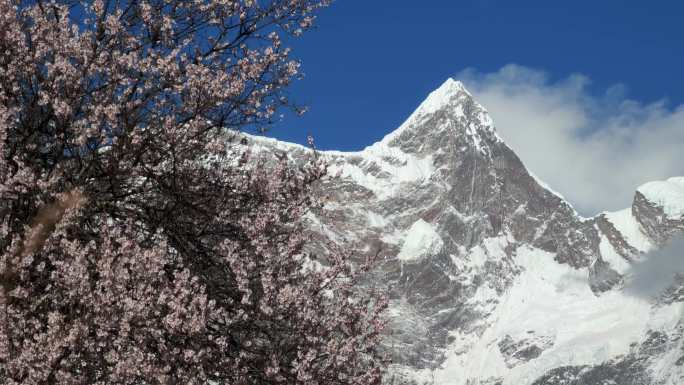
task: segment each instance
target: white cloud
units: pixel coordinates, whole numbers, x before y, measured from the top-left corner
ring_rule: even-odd
[[[654,297],[660,294],[674,283],[675,275],[684,272],[684,238],[680,237],[671,241],[667,246],[649,253],[643,257],[642,261],[632,265],[630,269],[627,273],[628,278],[625,287],[625,293],[640,297],[649,298]]]
[[[533,172],[562,194],[584,215],[592,215],[605,210],[616,210],[630,206],[636,187],[646,182],[684,174],[684,106],[669,108],[665,101],[643,103],[625,98],[624,86],[615,85],[599,96],[592,95],[588,89],[590,81],[586,76],[573,75],[559,81],[551,81],[547,73],[517,65],[507,65],[497,72],[485,74],[470,69],[462,72],[457,76],[475,96],[491,113],[500,134]]]

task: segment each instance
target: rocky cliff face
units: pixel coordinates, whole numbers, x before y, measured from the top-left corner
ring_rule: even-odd
[[[360,256],[379,253],[382,259],[370,284],[391,287],[392,334],[385,341],[393,356],[395,377],[421,383],[458,385],[597,384],[684,384],[684,354],[681,292],[684,279],[670,287],[668,300],[630,295],[626,291],[633,265],[647,257],[647,252],[664,244],[684,228],[684,177],[646,184],[637,191],[632,208],[591,218],[581,218],[565,200],[532,175],[498,135],[487,112],[459,82],[449,80],[430,95],[402,126],[379,142],[355,153],[328,152],[320,153],[329,163],[331,173],[340,175],[321,184],[318,194],[327,202],[324,209],[307,217],[314,248],[321,248],[326,238],[349,246]],[[309,149],[286,143],[254,138],[255,145],[272,150],[284,149],[294,158],[305,156]]]

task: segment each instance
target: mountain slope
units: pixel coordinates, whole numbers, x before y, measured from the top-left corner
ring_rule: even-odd
[[[404,124],[380,141],[357,153],[319,152],[329,162],[331,174],[340,175],[324,182],[318,192],[327,203],[324,209],[307,217],[314,249],[323,247],[325,238],[350,246],[359,256],[379,253],[382,259],[370,284],[391,286],[392,335],[385,342],[395,358],[394,375],[421,383],[465,385],[480,384],[684,384],[684,346],[682,342],[682,304],[679,296],[643,298],[625,292],[633,265],[647,257],[646,252],[663,245],[684,228],[684,178],[648,183],[637,190],[632,208],[591,218],[581,218],[563,198],[534,177],[498,135],[487,112],[459,82],[449,79],[423,102]],[[308,148],[255,137],[256,145],[271,150],[286,149],[294,159],[308,155]],[[669,292],[679,292],[676,285]]]

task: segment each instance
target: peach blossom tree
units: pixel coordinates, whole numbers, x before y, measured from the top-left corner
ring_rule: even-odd
[[[295,168],[283,157],[255,155],[234,140],[239,130],[269,124],[279,109],[290,104],[283,92],[299,71],[284,43],[310,29],[323,0],[144,0],[48,1],[0,0],[0,384],[379,384],[384,362],[378,347],[386,298],[359,289],[359,282],[373,261],[352,265],[348,253],[331,243],[322,264],[311,262],[300,218],[320,203],[313,199],[312,188],[325,174],[325,168],[315,157]]]

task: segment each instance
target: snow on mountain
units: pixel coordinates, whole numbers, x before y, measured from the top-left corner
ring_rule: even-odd
[[[650,202],[662,207],[668,218],[677,220],[684,218],[684,177],[676,177],[663,181],[656,181],[647,183],[639,187],[637,191],[644,195]]]
[[[418,219],[406,232],[399,252],[396,257],[400,260],[405,261],[409,261],[414,260],[422,255],[427,253],[431,254],[437,252],[441,249],[443,242],[433,226],[422,219]]]
[[[569,385],[610,384],[631,385],[684,383],[684,293],[684,276],[672,284],[664,295],[648,299],[635,297],[623,290],[634,263],[650,258],[648,252],[666,244],[672,237],[684,231],[684,177],[641,185],[631,208],[582,219],[562,197],[529,173],[521,161],[497,134],[489,114],[459,82],[450,79],[430,95],[396,131],[361,151],[348,153],[331,151],[318,153],[330,164],[330,174],[340,176],[323,181],[317,193],[328,202],[324,208],[307,216],[313,248],[324,248],[326,238],[343,244],[359,255],[380,253],[382,258],[369,284],[392,286],[390,316],[392,331],[384,343],[394,358],[393,376],[418,383],[449,385]],[[253,137],[255,147],[288,152],[295,161],[311,155],[311,150],[300,146]]]
[[[652,242],[645,233],[637,219],[634,216],[630,207],[616,212],[605,213],[607,218],[615,227],[626,242],[640,252],[646,252],[652,249],[654,246]]]
[[[473,379],[494,378],[504,384],[530,384],[552,369],[567,366],[597,365],[619,356],[629,354],[632,343],[640,340],[648,330],[674,330],[681,315],[679,309],[673,311],[674,304],[660,310],[660,315],[654,318],[649,304],[639,299],[627,297],[616,291],[600,296],[594,295],[586,283],[586,273],[566,265],[544,262],[552,260],[552,256],[541,250],[522,246],[515,263],[522,270],[513,283],[498,300],[487,320],[492,323],[476,340],[469,334],[456,333],[456,342],[449,348],[446,360],[435,373],[435,384],[470,384]],[[502,343],[507,340],[518,344],[514,349],[502,350]],[[424,381],[433,374],[422,370],[420,374]],[[495,295],[489,292],[484,298]]]

